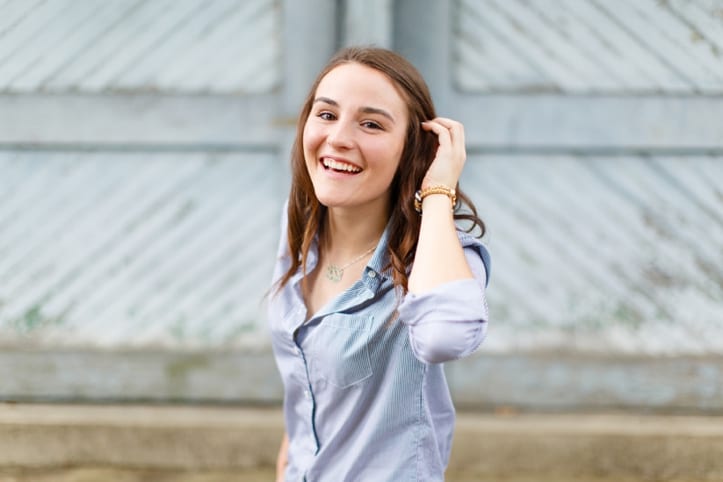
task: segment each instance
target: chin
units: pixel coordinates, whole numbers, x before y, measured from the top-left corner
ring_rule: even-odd
[[[323,193],[315,192],[316,197],[320,204],[326,207],[335,207],[343,205],[343,201],[337,197],[333,195],[327,193]]]
[[[328,208],[346,207],[348,204],[344,202],[334,199],[323,198],[319,198],[319,200],[320,204]]]

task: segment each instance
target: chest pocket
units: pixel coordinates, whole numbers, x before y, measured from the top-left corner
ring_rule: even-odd
[[[372,376],[372,370],[368,345],[370,337],[370,332],[373,319],[368,316],[359,316],[339,314],[330,314],[309,334],[311,353],[311,368],[312,376],[319,376],[337,388],[346,388],[356,384]]]

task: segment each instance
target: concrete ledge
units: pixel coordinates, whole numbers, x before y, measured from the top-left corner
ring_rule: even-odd
[[[602,476],[614,480],[628,479],[639,480],[723,480],[723,418],[716,417],[582,414],[584,415],[522,415],[500,416],[460,414],[449,469],[491,477],[504,475],[529,476],[531,481],[543,474],[576,480],[580,477]]]
[[[212,407],[204,406],[44,405],[0,404],[0,467],[35,469],[58,467],[98,467],[107,466],[164,470],[230,470],[269,469],[273,464],[283,428],[281,413],[278,408]],[[532,480],[596,477],[618,480],[667,480],[706,481],[723,480],[723,417],[659,416],[620,414],[482,414],[460,413],[449,470],[460,481],[466,473],[469,480],[497,480],[501,477],[528,477]]]
[[[557,411],[576,410],[601,411],[620,410],[723,414],[723,357],[660,357],[601,355],[566,353],[535,353],[491,354],[482,352],[475,356],[447,364],[445,368],[456,405],[465,409],[484,410],[510,406],[532,411]],[[201,350],[197,351],[165,350],[91,350],[0,346],[0,401],[33,402],[69,402],[177,403],[281,404],[282,386],[271,350]]]
[[[107,465],[167,469],[247,468],[272,465],[283,433],[283,422],[280,410],[213,407],[149,406],[28,405],[0,404],[0,466],[18,467],[89,466]]]

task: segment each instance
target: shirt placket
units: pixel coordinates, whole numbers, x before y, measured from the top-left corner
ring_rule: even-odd
[[[313,378],[310,369],[307,356],[302,346],[303,340],[307,334],[306,330],[313,330],[316,324],[305,321],[307,316],[306,307],[300,295],[300,290],[295,290],[295,301],[296,305],[293,324],[295,328],[292,340],[294,347],[294,354],[303,366],[304,382],[303,397],[299,402],[304,404],[303,410],[307,415],[310,442],[313,446],[313,454],[317,456],[321,448],[316,422],[317,399],[312,382]],[[349,309],[366,301],[373,297],[384,280],[374,268],[366,267],[362,275],[361,284],[356,290],[352,291],[353,295],[345,298],[341,303],[331,305],[327,310],[314,316],[315,319],[322,319],[327,315]],[[304,482],[308,476],[308,471],[311,467],[307,465],[302,469]],[[307,462],[313,465],[313,459]]]
[[[304,372],[304,378],[303,403],[307,405],[306,410],[308,418],[309,437],[314,448],[313,453],[317,454],[320,448],[318,436],[315,424],[316,401],[313,388],[311,382],[308,360],[306,355],[296,336],[292,337],[295,354],[301,362]],[[298,319],[303,320],[307,311],[300,300],[296,313]],[[300,323],[297,329],[299,331],[309,329]]]

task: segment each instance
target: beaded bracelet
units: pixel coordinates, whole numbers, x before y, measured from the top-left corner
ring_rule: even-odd
[[[422,202],[425,197],[432,194],[443,194],[449,197],[451,201],[453,211],[456,204],[456,190],[443,185],[435,185],[425,189],[416,191],[414,198],[414,207],[417,212],[421,214],[422,212]]]

